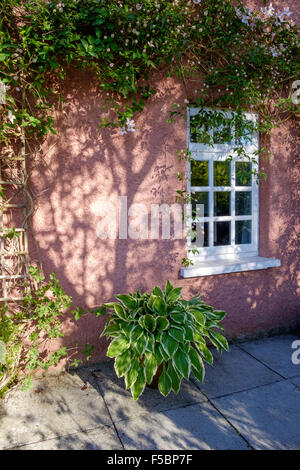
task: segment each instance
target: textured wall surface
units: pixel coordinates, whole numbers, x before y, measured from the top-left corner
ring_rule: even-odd
[[[255,334],[277,328],[295,326],[299,321],[300,294],[299,275],[299,181],[300,177],[299,140],[295,125],[287,124],[275,130],[266,143],[271,151],[271,159],[261,164],[268,176],[260,185],[260,255],[279,258],[282,264],[281,268],[181,280],[179,273],[182,258],[185,254],[185,242],[178,240],[102,240],[97,237],[96,228],[101,218],[104,203],[110,202],[116,208],[119,196],[128,196],[128,207],[133,203],[144,203],[149,208],[152,203],[174,203],[175,191],[181,187],[174,173],[185,169],[185,165],[177,160],[176,151],[186,146],[186,131],[183,119],[172,125],[165,122],[172,102],[182,103],[190,92],[172,78],[164,79],[160,72],[152,79],[159,91],[149,102],[145,112],[136,119],[136,132],[122,137],[118,131],[98,130],[104,97],[97,89],[95,79],[91,74],[72,70],[62,90],[65,101],[57,114],[56,124],[57,136],[50,137],[40,153],[40,160],[32,169],[32,186],[37,208],[32,221],[31,258],[33,262],[41,259],[46,273],[56,271],[67,293],[72,295],[75,305],[94,307],[112,299],[115,294],[141,289],[150,290],[155,285],[163,286],[168,279],[177,286],[183,286],[186,298],[200,291],[205,301],[228,312],[225,322],[227,333],[232,337]],[[106,342],[98,339],[104,323],[104,318],[85,317],[75,324],[67,315],[64,326],[66,336],[60,342],[69,346],[88,342],[96,345],[94,361],[104,357]],[[292,8],[297,2],[283,2]],[[282,2],[272,2],[280,7]],[[198,84],[187,85],[196,88]]]

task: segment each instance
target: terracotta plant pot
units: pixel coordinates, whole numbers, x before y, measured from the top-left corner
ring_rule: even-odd
[[[148,385],[147,383],[147,387],[154,389],[158,389],[158,384],[160,376],[163,370],[163,364],[161,364],[158,368],[156,373],[153,378],[151,383]]]

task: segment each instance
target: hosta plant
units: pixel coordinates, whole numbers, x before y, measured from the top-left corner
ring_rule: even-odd
[[[109,314],[104,330],[101,335],[111,339],[107,353],[108,357],[115,358],[114,365],[117,376],[124,377],[126,387],[131,389],[132,395],[135,401],[143,392],[147,383],[149,386],[159,372],[158,390],[166,397],[172,390],[178,394],[182,378],[189,379],[191,373],[200,381],[204,381],[205,369],[203,361],[213,364],[213,356],[206,343],[212,343],[221,354],[223,349],[228,350],[228,343],[224,336],[219,332],[224,330],[220,322],[227,313],[216,310],[202,302],[198,294],[189,301],[182,299],[182,288],[174,288],[168,280],[164,291],[156,286],[151,293],[142,294],[139,290],[134,294],[116,296],[117,302],[108,303],[103,305]]]

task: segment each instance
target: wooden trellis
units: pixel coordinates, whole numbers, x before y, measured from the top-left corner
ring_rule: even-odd
[[[0,198],[0,261],[1,265],[0,284],[1,289],[0,298],[0,302],[18,301],[23,299],[24,291],[24,284],[29,274],[28,233],[28,193],[26,189],[27,180],[26,167],[26,159],[24,137],[21,135],[21,151],[14,155],[8,154],[0,155],[0,186],[3,188],[4,198]]]

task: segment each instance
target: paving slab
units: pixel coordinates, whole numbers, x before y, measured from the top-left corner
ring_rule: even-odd
[[[112,418],[115,423],[122,420],[126,420],[148,412],[151,413],[186,406],[193,403],[198,403],[208,400],[192,382],[183,381],[180,391],[177,395],[172,392],[166,397],[162,396],[159,391],[146,387],[138,401],[134,402],[130,391],[125,389],[124,379],[117,377],[113,368],[113,362],[102,364],[101,368],[93,372],[97,379],[99,388],[109,409]]]
[[[15,448],[13,450],[123,450],[123,448],[114,429],[112,428],[105,428],[84,432],[82,432],[66,436],[42,441]]]
[[[197,386],[210,398],[218,397],[255,387],[275,382],[281,379],[281,377],[253,358],[248,354],[236,346],[232,345],[229,352],[224,351],[221,355],[213,348],[212,351],[214,358],[214,362],[213,366],[207,365],[205,379],[202,384],[194,378],[191,378]]]
[[[0,449],[14,447],[47,439],[111,425],[111,421],[104,402],[96,388],[89,383],[85,384],[80,378],[67,373],[63,373],[58,376],[54,376],[36,380],[32,389],[26,392],[19,389],[13,390],[7,394],[1,405],[0,412]]]
[[[202,403],[159,413],[147,414],[131,420],[121,421],[116,424],[119,436],[126,450],[208,450],[212,449],[221,450],[247,450],[249,448],[245,441],[241,438],[218,412],[207,402]]]
[[[279,382],[214,400],[212,401],[215,405],[247,440],[255,449],[278,450],[287,450],[300,449],[300,389],[289,381],[283,380]]]
[[[290,379],[288,380],[295,385],[300,388],[300,376],[296,377],[294,377]]]
[[[296,365],[292,363],[292,354],[296,351],[292,347],[293,342],[296,341],[299,343],[300,339],[298,336],[290,334],[286,334],[274,337],[264,338],[259,340],[251,341],[239,344],[240,348],[249,353],[277,373],[286,378],[288,378],[300,375],[300,364]]]

